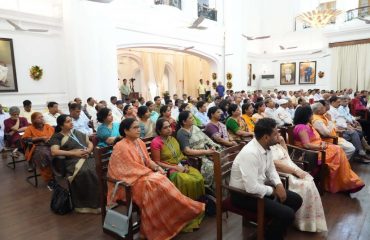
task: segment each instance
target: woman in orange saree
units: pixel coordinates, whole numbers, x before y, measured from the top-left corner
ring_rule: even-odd
[[[205,206],[203,203],[197,202],[183,195],[166,176],[163,169],[150,159],[145,145],[143,141],[139,139],[140,133],[139,123],[136,119],[128,118],[121,122],[120,129],[120,134],[125,137],[115,145],[111,156],[108,168],[108,176],[115,179],[123,180],[132,186],[133,201],[139,206],[141,213],[141,225],[140,234],[150,240],[163,240],[172,238],[185,228],[187,230],[194,228],[198,228],[204,214]],[[108,185],[108,202],[112,201],[110,198],[114,187],[113,185]],[[113,201],[124,198],[122,189]]]
[[[32,160],[36,166],[38,166],[40,170],[40,174],[43,179],[49,185],[53,184],[49,182],[53,180],[52,172],[50,167],[50,163],[52,158],[51,153],[49,141],[51,137],[54,133],[54,128],[47,124],[45,124],[42,113],[38,112],[34,112],[31,116],[31,120],[32,124],[27,127],[22,137],[23,140],[27,140],[32,142],[31,147],[26,148],[25,155],[26,160],[28,161]]]
[[[296,109],[294,120],[295,127],[293,132],[294,136],[295,145],[308,149],[315,150],[325,150],[326,154],[326,164],[328,165],[329,173],[325,180],[325,190],[332,193],[341,192],[348,192],[352,193],[361,190],[365,184],[358,175],[351,170],[351,167],[344,151],[340,146],[322,141],[318,132],[312,127],[310,123],[313,117],[313,113],[310,106],[304,106]]]

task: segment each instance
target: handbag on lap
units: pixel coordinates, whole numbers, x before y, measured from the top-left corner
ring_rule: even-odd
[[[129,226],[129,220],[131,216],[132,210],[132,197],[131,199],[128,208],[128,215],[125,215],[119,212],[112,209],[112,202],[108,204],[106,214],[104,221],[103,228],[111,231],[117,234],[122,237],[126,237],[124,236],[127,235]],[[119,184],[123,182],[117,182],[115,185],[114,191],[113,191],[111,200],[113,201],[119,185]]]

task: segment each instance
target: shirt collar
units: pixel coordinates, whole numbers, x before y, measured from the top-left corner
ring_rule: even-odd
[[[254,141],[254,143],[259,151],[261,151],[259,152],[263,155],[267,154],[267,152],[260,144],[255,137],[252,141]]]

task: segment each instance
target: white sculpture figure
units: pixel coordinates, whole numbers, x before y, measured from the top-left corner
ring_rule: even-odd
[[[0,62],[0,86],[9,87],[7,79],[8,69],[5,64],[1,64]]]
[[[286,81],[289,83],[291,81],[292,75],[291,76],[292,72],[293,71],[289,68],[291,67],[288,67],[285,69],[285,73]]]

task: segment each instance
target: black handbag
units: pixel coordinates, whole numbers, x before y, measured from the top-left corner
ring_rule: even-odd
[[[54,184],[56,185],[53,188],[52,198],[51,200],[50,207],[52,211],[56,214],[60,215],[64,215],[72,211],[73,210],[73,206],[71,196],[69,191],[58,184]]]

